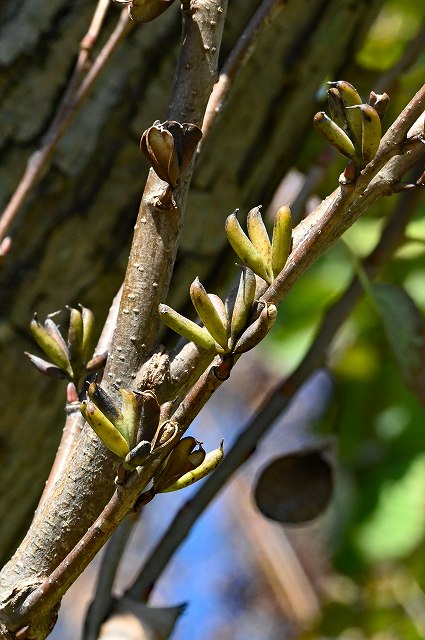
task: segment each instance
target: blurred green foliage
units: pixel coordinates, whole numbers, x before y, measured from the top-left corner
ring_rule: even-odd
[[[420,0],[407,0],[403,2],[399,0],[392,0],[385,4],[373,27],[369,33],[362,49],[357,56],[357,61],[360,66],[377,71],[384,71],[390,68],[401,56],[406,46],[415,36],[425,14],[424,3]]]
[[[425,412],[417,397],[406,385],[382,323],[382,308],[366,294],[338,335],[329,358],[336,376],[338,400],[319,429],[339,435],[339,478],[337,494],[328,520],[329,548],[336,574],[330,581],[323,617],[315,630],[299,636],[303,638],[358,640],[365,638],[414,640],[425,637],[425,559],[421,551],[425,538]],[[353,261],[343,244],[339,243],[317,262],[289,293],[281,307],[276,328],[263,347],[265,357],[280,374],[287,374],[299,362],[309,345],[324,311],[344,290],[354,272]],[[421,0],[392,0],[386,3],[356,60],[357,70],[348,79],[364,93],[374,88],[372,80],[390,69],[425,23],[425,3]],[[424,316],[425,308],[425,202],[423,198],[407,231],[406,240],[378,280],[404,288]],[[386,218],[396,205],[397,196],[382,200],[344,236],[344,240],[358,259],[364,256],[374,247]],[[425,46],[409,71],[391,83],[391,107],[385,122],[386,128],[423,82],[425,75]],[[322,198],[334,189],[344,163],[338,158],[326,173],[318,192]],[[313,133],[299,168],[304,172],[323,147]],[[397,333],[409,320],[402,310],[392,328],[392,341],[397,343]],[[362,70],[373,85],[362,87]]]

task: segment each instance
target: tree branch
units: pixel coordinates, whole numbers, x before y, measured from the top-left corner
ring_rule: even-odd
[[[425,145],[421,137],[413,137],[403,154],[406,134],[424,111],[425,87],[422,87],[389,129],[383,138],[376,157],[367,165],[358,178],[355,184],[343,184],[329,196],[311,213],[296,226],[293,232],[293,248],[284,269],[262,296],[262,300],[279,304],[288,290],[307,268],[331,246],[365,211],[374,202],[391,193],[394,186],[399,183],[405,173],[421,158],[425,157]],[[170,379],[160,390],[169,397],[177,397],[184,394],[195,382],[199,376],[199,372],[205,369],[212,360],[211,354],[200,349],[192,344],[186,344],[182,350],[170,363]],[[421,123],[418,123],[418,134]]]
[[[264,435],[278,417],[284,413],[291,399],[312,374],[323,365],[328,351],[339,330],[348,317],[363,294],[363,289],[356,275],[339,300],[326,311],[313,341],[296,370],[271,393],[257,413],[240,433],[229,450],[220,466],[208,477],[195,495],[181,507],[151,552],[141,571],[130,587],[126,590],[125,595],[137,600],[147,601],[150,593],[178,548],[186,539],[191,529],[199,517],[236,470],[247,461]],[[371,279],[375,278],[403,241],[405,228],[414,214],[419,196],[419,192],[408,192],[401,197],[376,246],[369,256],[362,261],[363,268]]]
[[[102,546],[122,519],[128,514],[160,462],[154,455],[149,465],[138,473],[132,474],[126,486],[117,488],[111,498],[117,458],[107,450],[90,429],[86,427],[63,475],[55,484],[54,496],[46,500],[20,548],[2,572],[0,589],[3,606],[2,615],[9,629],[17,629],[28,621],[34,638],[43,638],[54,623],[56,609],[61,596]],[[154,199],[163,188],[163,184],[151,171],[141,205],[121,303],[119,318],[105,374],[106,381],[130,386],[136,369],[148,355],[154,339],[158,303],[167,290],[181,227],[182,210],[177,204],[184,205],[190,180],[190,170],[174,194],[177,205],[172,211],[158,211]],[[168,115],[178,121],[201,122],[216,74],[217,61],[227,4],[226,0],[194,0],[183,12],[183,41]],[[141,299],[142,292],[155,292],[150,302]],[[107,503],[106,508],[96,521],[100,506]],[[87,522],[95,522],[87,532]],[[64,525],[68,535],[63,535]],[[74,508],[69,509],[70,499]],[[147,272],[140,271],[146,266]]]
[[[58,487],[59,499],[48,501],[37,521],[40,525],[40,532],[33,527],[12,564],[2,573],[6,619],[12,629],[31,620],[31,633],[34,638],[42,636],[52,623],[59,597],[81,571],[133,505],[140,491],[144,488],[160,462],[154,458],[147,465],[131,475],[126,486],[117,488],[111,500],[95,523],[80,540],[81,530],[91,513],[84,512],[84,517],[79,518],[103,483],[105,494],[112,488],[108,483],[113,474],[113,460],[91,433],[86,431],[69,466],[77,473]],[[389,139],[386,156],[384,141],[380,149],[381,155],[365,169],[355,186],[347,185],[341,187],[321,206],[319,219],[310,220],[301,230],[290,267],[281,274],[279,282],[265,294],[265,299],[279,300],[293,281],[363,212],[367,205],[387,193],[390,185],[400,180],[407,168],[419,157],[424,155],[424,143],[418,139],[402,156],[394,158],[385,166],[391,156],[401,151],[402,135],[398,143],[394,141],[420,104],[423,111],[423,97],[413,105],[400,122],[393,140]],[[132,314],[125,312],[128,296],[134,291],[129,287],[136,282],[134,290],[137,297],[146,285],[138,277],[135,251],[132,255],[132,262],[121,308],[122,318],[130,316],[129,322],[121,318],[108,375],[116,383],[125,383],[124,376],[130,381],[148,354],[148,345],[152,345],[154,339],[146,322],[143,329],[139,329],[133,319],[139,300],[131,303]],[[175,414],[185,427],[222,380],[211,380],[212,368],[201,380]],[[75,527],[65,544],[71,545],[73,539],[79,540],[67,557],[64,540],[57,541],[61,507],[68,508],[70,495],[74,499],[77,489],[83,492],[82,500],[65,525]],[[146,202],[153,234],[154,219],[158,212],[153,210],[154,202],[148,199],[157,193],[158,181],[151,176],[148,182]],[[218,49],[208,41],[200,51],[206,51],[205,60],[207,66]],[[154,279],[158,273],[162,278],[158,288],[166,291],[168,274],[159,273],[157,263],[150,275]],[[126,372],[121,360],[123,347],[128,348],[130,371]],[[154,248],[166,262],[165,251],[159,240],[162,236],[158,233],[158,244]],[[183,203],[187,190],[185,183],[175,199]],[[34,590],[40,575],[48,575],[54,566],[52,574]],[[17,587],[15,570],[20,570],[22,579],[21,590]],[[136,328],[138,333],[125,335],[121,327]],[[215,4],[209,0],[204,0],[208,12]],[[204,25],[214,23],[209,12]],[[200,0],[191,6],[200,11]],[[147,248],[139,238],[141,251]],[[152,279],[147,286],[152,287],[157,281]],[[170,112],[180,103],[176,99]],[[187,100],[181,109],[186,114]],[[177,93],[180,87],[178,80],[175,85]],[[189,383],[187,375],[182,385]],[[179,225],[172,220],[173,229]],[[165,235],[169,231],[163,227],[162,231]],[[132,336],[137,347],[132,347]],[[184,70],[189,71],[191,67],[185,65]]]

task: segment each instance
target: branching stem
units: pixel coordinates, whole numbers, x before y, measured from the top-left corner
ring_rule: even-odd
[[[237,469],[247,461],[263,436],[272,425],[275,419],[282,414],[295,394],[313,373],[324,364],[329,349],[339,330],[364,292],[356,275],[340,298],[324,315],[316,336],[301,363],[289,377],[277,386],[245,428],[241,432],[227,453],[223,462],[205,482],[195,495],[181,507],[151,552],[138,576],[127,590],[125,595],[137,600],[147,601],[152,590],[178,548],[184,541],[199,517]],[[373,251],[362,263],[363,268],[373,280],[403,241],[404,231],[415,211],[419,194],[411,192],[403,195],[383,231],[380,239]],[[181,416],[187,411],[182,404]]]

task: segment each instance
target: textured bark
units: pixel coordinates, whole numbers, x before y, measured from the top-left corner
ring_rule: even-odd
[[[14,246],[0,273],[2,373],[0,423],[2,450],[0,513],[1,551],[5,560],[24,533],[52,461],[60,435],[63,394],[52,382],[42,380],[24,359],[22,350],[34,350],[26,327],[35,309],[42,316],[67,304],[82,303],[95,311],[100,324],[123,277],[136,213],[147,170],[138,150],[138,139],[145,128],[165,114],[172,81],[180,31],[177,5],[151,24],[135,29],[116,53],[55,153],[52,165],[12,229]],[[207,282],[216,273],[225,245],[223,220],[236,205],[244,209],[260,202],[266,204],[286,168],[295,161],[315,109],[315,92],[325,77],[341,75],[382,1],[356,3],[346,0],[289,0],[278,18],[261,37],[250,63],[238,78],[225,111],[209,139],[198,164],[188,204],[184,233],[170,295],[170,305],[182,306],[191,280],[197,275]],[[35,149],[53,113],[73,63],[79,39],[84,35],[93,7],[82,0],[71,3],[58,0],[47,3],[28,0],[16,8],[0,8],[0,79],[3,99],[0,108],[2,163],[0,170],[0,200],[3,205],[15,186],[30,152]],[[40,538],[62,539],[63,547],[57,545],[48,561],[53,567],[78,540],[99,513],[113,490],[114,467],[90,432],[83,434],[80,449],[85,460],[75,469],[74,489],[68,497],[68,505],[54,521],[39,514]],[[234,0],[230,5],[224,41],[224,55],[231,48],[258,2]],[[72,511],[77,496],[81,510],[77,519]],[[47,567],[46,558],[33,559]],[[88,476],[97,478],[96,484],[87,482]],[[115,11],[111,8],[110,29]]]

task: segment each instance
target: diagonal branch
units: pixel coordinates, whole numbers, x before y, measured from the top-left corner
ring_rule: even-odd
[[[329,349],[339,330],[348,317],[363,294],[363,289],[356,275],[341,297],[324,315],[315,337],[302,361],[293,373],[275,389],[273,393],[266,399],[258,412],[240,433],[227,453],[222,463],[212,475],[208,477],[195,495],[179,509],[172,521],[151,552],[138,576],[127,590],[125,595],[137,600],[147,601],[150,593],[176,551],[186,538],[199,517],[237,469],[247,461],[261,439],[274,422],[286,409],[290,401],[299,389],[316,370],[323,365]],[[373,280],[403,241],[405,228],[415,212],[419,196],[417,191],[403,194],[382,233],[379,241],[369,256],[362,261],[363,268]]]
[[[263,0],[234,47],[222,68],[217,82],[210,97],[202,126],[203,136],[200,147],[204,145],[206,140],[217,121],[217,117],[223,109],[228,95],[235,78],[241,71],[248,61],[255,47],[256,41],[268,25],[278,14],[285,4],[285,0]]]
[[[110,0],[99,0],[92,22],[87,33],[81,42],[80,51],[75,68],[54,118],[45,136],[40,148],[30,156],[24,173],[14,193],[0,218],[0,242],[4,239],[10,227],[20,211],[26,199],[43,175],[49,163],[60,140],[71,123],[83,101],[101,72],[105,67],[108,60],[132,27],[125,10],[122,11],[115,28],[89,68],[88,67],[90,53],[98,37]]]
[[[287,291],[309,266],[319,257],[375,202],[381,198],[392,193],[395,185],[401,181],[404,175],[417,161],[425,156],[425,145],[421,136],[415,137],[406,145],[406,135],[409,130],[419,119],[425,108],[425,84],[402,112],[384,136],[376,156],[363,170],[356,183],[342,185],[329,196],[311,213],[295,227],[293,234],[293,249],[283,271],[278,276],[262,297],[263,301],[279,303]],[[185,393],[190,388],[212,360],[211,354],[204,351],[189,342],[170,364],[170,381],[162,386],[161,392],[170,397],[177,397]],[[418,122],[418,134],[423,123]]]

